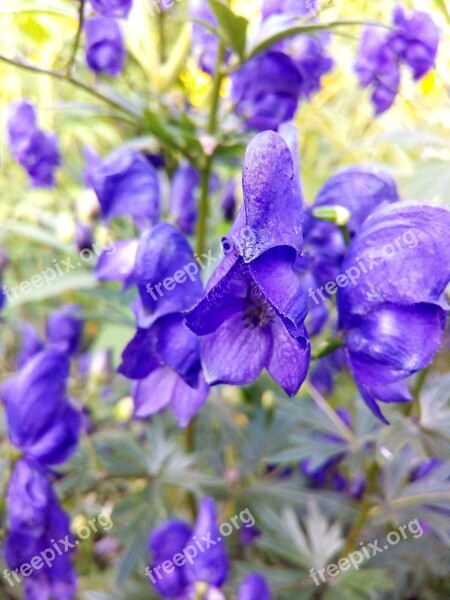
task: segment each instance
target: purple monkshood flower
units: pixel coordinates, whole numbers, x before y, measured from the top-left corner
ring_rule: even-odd
[[[169,202],[171,215],[180,231],[189,236],[194,233],[198,212],[197,191],[200,181],[200,176],[198,170],[187,163],[180,165],[174,174],[171,184],[170,197]]]
[[[53,348],[49,348],[33,356],[15,376],[5,382],[1,389],[1,395],[6,407],[8,429],[11,443],[18,448],[27,456],[36,460],[45,465],[56,465],[66,460],[76,451],[81,425],[81,418],[79,412],[66,398],[66,383],[69,373],[69,361],[68,356]]]
[[[261,131],[268,130],[276,131],[281,123],[292,119],[296,111],[303,83],[303,79],[292,59],[284,53],[276,51],[270,51],[257,56],[246,63],[232,76],[232,99],[236,106],[236,112],[244,120],[247,127]]]
[[[271,600],[271,593],[267,583],[264,577],[258,573],[252,573],[243,580],[239,589],[238,596],[238,600]]]
[[[103,73],[113,77],[117,76],[123,69],[126,55],[125,46],[121,29],[119,25],[115,19],[107,17],[91,17],[85,22],[86,46],[86,58],[88,66],[97,73]]]
[[[34,356],[44,349],[44,344],[33,326],[27,323],[24,323],[21,328],[21,332],[22,342],[20,351],[16,361],[17,368],[20,369]]]
[[[49,344],[70,356],[74,354],[79,350],[81,343],[83,331],[83,320],[81,316],[81,306],[74,304],[66,304],[51,313],[48,318],[46,324],[46,337]]]
[[[110,250],[104,250],[99,257],[95,270],[98,281],[116,281],[123,282],[125,287],[129,284],[129,280],[134,268],[136,256],[139,241],[136,238],[131,240],[120,240],[115,243],[115,250],[112,254]]]
[[[74,600],[77,589],[77,577],[70,560],[72,549],[65,551],[68,542],[73,549],[75,547],[74,538],[70,531],[68,515],[63,511],[52,488],[48,471],[37,463],[29,459],[21,459],[14,467],[9,484],[7,494],[8,517],[7,522],[8,533],[5,542],[5,556],[6,562],[11,570],[19,569],[23,565],[32,563],[32,559],[41,555],[43,551],[53,547],[55,540],[59,551],[54,551],[52,561],[47,551],[47,559],[41,567],[32,570],[24,581],[25,597],[30,600],[47,600],[54,597],[63,600]],[[14,586],[14,580],[10,574],[10,584]]]
[[[42,131],[38,128],[35,110],[33,105],[26,101],[20,101],[12,104],[9,110],[7,126],[9,142],[13,156],[22,167],[27,171],[32,183],[33,187],[44,187],[49,188],[54,186],[54,172],[61,163],[58,140],[54,134]]]
[[[208,394],[208,387],[204,380],[200,358],[200,347],[198,339],[185,325],[182,312],[201,297],[203,290],[199,274],[199,268],[189,244],[182,234],[172,225],[161,223],[142,236],[138,246],[134,271],[129,279],[138,286],[140,297],[137,307],[138,328],[135,337],[129,342],[122,355],[123,360],[118,370],[128,378],[137,380],[133,392],[135,406],[134,417],[139,418],[146,417],[170,406],[180,427],[185,427],[205,402]]]
[[[108,156],[95,171],[93,176],[94,182],[94,188],[100,203],[103,218],[108,222],[115,217],[130,216],[141,230],[149,228],[155,223],[159,221],[160,213],[159,182],[156,170],[142,154],[130,148],[120,148]]]
[[[126,17],[131,9],[132,5],[132,0],[91,0],[92,6],[95,11],[101,15],[105,17],[110,17],[119,18]]]
[[[374,27],[365,28],[362,34],[359,51],[358,58],[355,64],[355,69],[362,87],[373,86],[372,98],[377,114],[384,112],[392,105],[398,92],[400,83],[400,66],[403,61],[411,68],[414,79],[418,80],[426,74],[434,65],[438,49],[440,33],[438,28],[431,18],[427,13],[419,11],[412,11],[408,16],[402,7],[398,6],[393,11],[393,24],[394,30],[384,30]]]
[[[244,204],[233,227],[224,241],[224,246],[234,247],[234,252],[226,255],[208,283],[206,296],[185,314],[187,324],[193,332],[202,337],[202,357],[207,382],[211,385],[222,383],[241,385],[253,382],[265,367],[273,378],[290,396],[296,394],[306,376],[309,364],[310,348],[309,340],[303,323],[307,312],[307,298],[292,267],[302,248],[302,206],[298,188],[294,176],[291,154],[283,139],[276,133],[267,131],[256,136],[248,146],[244,162],[243,183]]]
[[[413,202],[401,202],[382,207],[365,220],[349,247],[342,266],[342,273],[351,268],[358,273],[357,284],[339,288],[337,294],[339,325],[345,337],[345,346],[350,368],[362,396],[375,415],[386,423],[377,402],[405,402],[412,399],[404,378],[428,366],[439,348],[447,319],[448,304],[443,294],[450,280],[450,249],[447,233],[450,226],[450,210],[442,206]]]
[[[219,41],[216,35],[200,24],[194,21],[192,28],[192,40],[191,44],[194,55],[197,59],[200,67],[203,71],[211,75],[215,72],[218,55]],[[192,19],[200,20],[217,29],[218,25],[217,20],[211,8],[206,0],[189,0],[189,17]],[[226,53],[225,61],[229,57],[229,52]]]
[[[402,6],[396,6],[393,12],[393,20],[396,30],[391,36],[389,41],[390,45],[401,60],[405,62],[411,69],[415,80],[420,79],[434,66],[439,44],[440,32],[430,15],[421,11],[412,11],[408,16]]]
[[[219,530],[217,519],[217,511],[214,500],[210,497],[204,497],[201,503],[196,523],[194,528],[182,521],[176,520],[167,521],[150,532],[149,539],[149,547],[152,557],[152,563],[145,571],[160,595],[165,598],[177,598],[181,600],[188,600],[195,589],[195,582],[202,582],[211,586],[209,591],[216,590],[224,584],[228,576],[229,565],[225,544]],[[171,572],[165,571],[156,568],[166,561],[174,561],[174,567]],[[181,553],[189,546],[189,560]],[[207,545],[199,541],[207,538],[212,541]],[[175,560],[179,554],[183,560]]]

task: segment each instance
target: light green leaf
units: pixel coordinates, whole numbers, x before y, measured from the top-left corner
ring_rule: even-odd
[[[227,43],[238,55],[242,59],[245,53],[246,41],[246,34],[248,25],[248,21],[244,17],[236,15],[224,4],[218,0],[208,0],[209,3],[219,23],[219,32]]]

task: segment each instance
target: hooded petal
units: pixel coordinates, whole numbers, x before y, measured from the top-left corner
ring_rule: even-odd
[[[302,335],[294,340],[289,334],[285,326],[280,319],[276,319],[272,325],[272,337],[273,341],[271,355],[267,367],[268,371],[271,376],[283,389],[288,396],[294,396],[299,390],[308,373],[310,358],[310,343],[304,326]]]
[[[351,322],[353,314],[364,314],[371,311],[377,304],[392,303],[407,305],[423,302],[443,303],[442,295],[450,279],[450,243],[447,233],[450,228],[450,210],[443,206],[411,202],[402,202],[383,207],[370,216],[363,224],[357,236],[352,240],[342,266],[342,273],[353,274],[353,281],[338,290],[337,301],[340,323],[345,329]]]
[[[386,173],[376,168],[365,166],[357,166],[348,168],[332,176],[321,188],[314,203],[315,206],[342,206],[348,209],[351,215],[348,225],[349,231],[353,234],[357,232],[364,221],[377,207],[395,202],[399,200],[398,190],[394,180]]]
[[[17,359],[17,366],[20,370],[28,361],[31,358],[43,350],[44,344],[33,326],[27,323],[23,324],[21,332],[22,336],[22,344],[20,353]]]
[[[46,335],[48,342],[58,349],[71,355],[75,353],[80,347],[83,330],[83,320],[81,317],[81,307],[76,304],[66,304],[51,313],[46,322]]]
[[[95,73],[104,73],[112,77],[117,76],[123,69],[126,56],[126,51],[122,31],[117,21],[111,17],[94,16],[87,19],[84,27],[86,39],[86,47],[85,51],[87,64]]]
[[[211,542],[209,547],[203,552],[198,554],[193,565],[193,570],[196,581],[204,582],[219,587],[226,581],[229,567],[225,544],[219,530],[216,505],[212,497],[205,497],[202,501],[200,507],[194,530],[194,536],[201,540],[207,536]]]
[[[300,253],[302,245],[302,226],[303,220],[301,200],[297,182],[295,178],[292,157],[289,149],[282,137],[275,132],[266,131],[256,136],[249,144],[245,156],[243,176],[243,188],[246,225],[249,234],[244,244],[242,255],[245,262],[250,262],[267,250],[279,246],[290,246]]]
[[[248,269],[258,288],[283,321],[293,338],[304,334],[303,324],[308,311],[308,303],[307,296],[304,292],[299,277],[294,273],[293,266],[297,254],[291,248],[285,247],[279,247],[270,249],[250,263]]]
[[[162,222],[143,235],[139,242],[133,279],[137,284],[143,305],[153,316],[153,321],[163,315],[184,310],[193,305],[202,295],[203,289],[199,273],[199,266],[194,257],[191,247],[183,235],[173,226]]]
[[[270,327],[254,327],[245,322],[242,313],[235,313],[220,325],[214,332],[204,336],[201,340],[201,349],[206,381],[211,385],[222,383],[234,385],[242,385],[250,383],[256,379],[262,370],[268,363],[272,347],[272,339]]]

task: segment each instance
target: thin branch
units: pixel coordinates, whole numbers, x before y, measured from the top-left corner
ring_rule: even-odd
[[[68,65],[66,71],[66,75],[70,78],[72,74],[72,70],[75,62],[76,56],[79,46],[84,23],[84,12],[85,0],[80,0],[79,11],[78,27],[74,43]]]
[[[32,64],[19,61],[0,55],[0,61],[20,69],[35,73],[49,76],[59,80],[68,82],[101,101],[127,114],[132,117],[134,122],[141,118],[140,111],[131,109],[130,107],[125,106],[117,100],[103,94],[97,90],[90,87],[72,76],[68,76],[65,72],[42,68]]]

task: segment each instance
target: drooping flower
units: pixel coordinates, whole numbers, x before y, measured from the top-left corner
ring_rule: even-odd
[[[228,252],[210,280],[205,297],[185,313],[188,326],[198,335],[202,336],[202,357],[207,382],[212,385],[223,383],[239,385],[253,382],[265,367],[274,380],[290,395],[295,395],[306,376],[309,363],[309,342],[303,323],[307,310],[307,299],[292,268],[302,246],[302,208],[298,188],[295,182],[290,152],[283,139],[274,132],[263,132],[253,139],[246,152],[243,177],[244,204],[233,227],[224,241],[224,248],[228,247]]]
[[[149,539],[149,549],[152,555],[152,563],[146,572],[160,595],[165,598],[190,598],[195,589],[196,582],[201,582],[208,585],[208,593],[219,589],[227,579],[228,573],[228,561],[225,544],[219,533],[217,521],[217,513],[214,500],[208,496],[202,500],[194,529],[184,521],[174,520],[167,521],[150,532]],[[155,568],[167,561],[172,561],[179,554],[182,560],[174,561],[174,567],[170,572]],[[200,541],[207,538],[209,547]],[[189,545],[190,552],[182,554]]]
[[[372,100],[375,106],[376,114],[382,113],[392,105],[398,92],[400,83],[400,64],[405,63],[411,68],[414,79],[418,80],[426,74],[434,65],[438,49],[440,34],[438,28],[428,13],[420,11],[412,11],[408,16],[400,5],[393,10],[393,30],[384,31],[373,26],[363,29],[358,57],[355,65],[355,69],[362,87],[373,86]]]
[[[76,353],[80,347],[83,330],[83,320],[81,316],[81,306],[74,304],[66,304],[51,313],[46,322],[46,336],[49,344],[70,356]]]
[[[303,81],[298,69],[290,57],[280,51],[270,51],[257,56],[246,63],[232,76],[232,99],[236,106],[236,112],[244,121],[247,127],[261,131],[268,130],[276,131],[281,123],[292,119],[296,111]]]
[[[133,0],[91,0],[92,6],[95,11],[101,15],[105,17],[110,17],[119,18],[126,17],[131,9]]]
[[[73,536],[70,531],[68,515],[63,511],[52,488],[48,472],[35,461],[28,459],[21,459],[14,467],[9,484],[6,498],[8,509],[7,527],[8,531],[5,543],[5,559],[10,569],[15,570],[26,564],[33,566],[31,572],[24,580],[26,600],[49,600],[54,597],[63,600],[74,600],[77,589],[77,578],[70,559],[70,554],[75,546]],[[40,567],[34,568],[33,559],[40,556],[46,550],[46,561],[41,560]],[[58,551],[53,547],[57,544]],[[68,542],[70,549],[66,550]]]
[[[199,274],[199,269],[187,240],[176,228],[162,222],[143,235],[139,243],[134,271],[130,279],[137,285],[140,296],[136,309],[138,324],[136,335],[125,348],[119,372],[128,377],[137,381],[134,387],[135,417],[143,418],[170,406],[180,426],[185,427],[202,406],[208,396],[208,388],[203,377],[198,339],[185,325],[181,312],[190,306],[201,297],[203,289]]]
[[[353,238],[342,266],[343,272],[355,275],[347,286],[339,288],[337,295],[339,325],[345,336],[345,346],[350,368],[363,398],[374,414],[385,421],[377,402],[404,402],[412,399],[404,378],[428,366],[439,348],[446,322],[447,303],[443,293],[450,280],[450,251],[445,233],[450,225],[450,211],[445,207],[414,202],[401,202],[383,207],[365,220],[358,234]]]
[[[66,383],[69,373],[69,361],[67,355],[54,348],[49,348],[33,356],[17,374],[3,384],[1,392],[6,408],[9,435],[11,443],[28,456],[46,465],[54,465],[63,462],[73,454],[77,446],[81,425],[81,418],[79,412],[66,398]]]
[[[115,19],[108,17],[91,17],[85,22],[86,45],[86,58],[88,66],[97,73],[103,73],[113,77],[117,76],[123,70],[126,54],[122,32],[120,27]]]
[[[116,217],[130,216],[139,228],[145,229],[158,222],[160,214],[159,185],[158,176],[156,171],[143,155],[136,151],[128,148],[120,148],[108,156],[94,172],[94,188],[101,206],[102,215],[107,222]]]
[[[61,163],[61,159],[58,141],[56,135],[40,130],[37,125],[37,119],[34,106],[26,101],[21,101],[12,104],[9,110],[7,126],[9,142],[13,156],[17,161],[28,173],[34,187],[53,187],[55,182],[55,170]]]
[[[440,33],[438,28],[429,14],[425,12],[415,10],[408,14],[405,12],[404,8],[400,6],[395,6],[393,13],[393,22],[396,30],[391,36],[389,41],[390,45],[401,60],[405,62],[411,69],[415,80],[417,80],[424,76],[434,66],[439,44]]]
[[[172,178],[169,203],[171,215],[180,231],[189,236],[194,233],[198,210],[198,204],[196,195],[200,180],[199,171],[187,163],[184,163],[179,166]]]
[[[265,579],[260,573],[250,573],[242,582],[238,594],[238,600],[271,600],[271,592]]]

